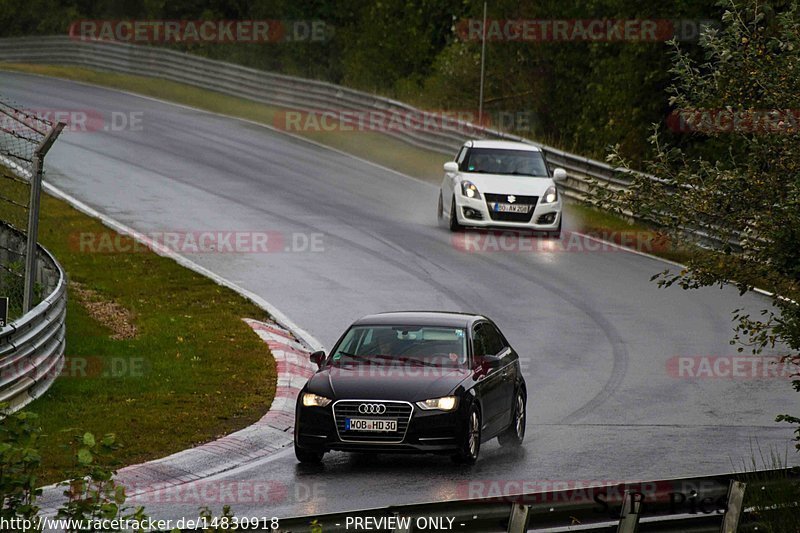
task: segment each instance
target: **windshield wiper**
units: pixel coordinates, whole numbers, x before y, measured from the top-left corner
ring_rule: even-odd
[[[398,356],[391,359],[398,361],[408,363],[408,362],[417,363],[423,366],[435,367],[440,365],[431,362],[409,357],[403,356]]]
[[[335,355],[341,355],[360,361],[365,362],[368,364],[373,364],[375,361],[375,359],[361,355],[349,353],[344,351],[340,351]],[[333,360],[336,361],[335,357]]]

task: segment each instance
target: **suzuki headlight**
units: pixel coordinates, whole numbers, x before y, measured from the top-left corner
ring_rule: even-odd
[[[545,192],[542,198],[542,204],[550,204],[554,203],[558,201],[558,195],[557,188],[551,185]]]
[[[449,396],[417,402],[416,404],[420,409],[427,410],[434,410],[451,411],[456,408],[457,400],[456,396]]]
[[[481,199],[481,195],[477,188],[472,182],[468,181],[462,181],[461,183],[462,195],[470,198],[477,199]]]
[[[330,404],[332,400],[328,398],[314,394],[310,393],[304,393],[302,398],[302,402],[304,406],[309,407],[313,406],[320,407],[325,407]]]

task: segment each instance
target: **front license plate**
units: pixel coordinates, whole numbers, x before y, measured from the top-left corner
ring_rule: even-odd
[[[359,419],[349,418],[345,420],[345,429],[355,431],[389,432],[397,431],[397,420],[391,420]]]
[[[529,205],[516,205],[512,204],[494,203],[494,211],[497,212],[523,213],[528,213],[529,209]]]

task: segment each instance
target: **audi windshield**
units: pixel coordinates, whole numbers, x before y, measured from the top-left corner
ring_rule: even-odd
[[[465,330],[461,328],[391,326],[354,326],[346,333],[330,357],[330,365],[382,364],[404,364],[459,368],[464,368],[467,364],[467,343]]]

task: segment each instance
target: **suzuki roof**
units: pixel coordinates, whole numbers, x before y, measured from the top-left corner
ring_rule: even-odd
[[[477,148],[490,148],[514,150],[524,150],[537,152],[541,151],[539,147],[531,144],[519,142],[500,140],[471,140],[464,144],[467,146]]]

